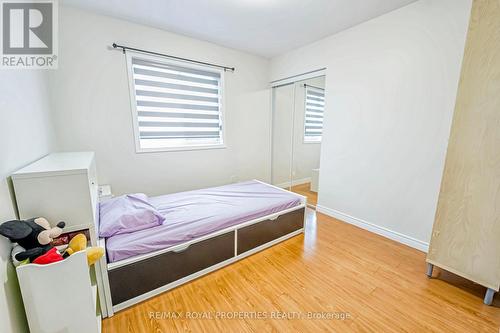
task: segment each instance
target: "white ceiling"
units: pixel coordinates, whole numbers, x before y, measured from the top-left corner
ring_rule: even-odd
[[[411,3],[416,0],[141,0],[62,0],[64,4],[89,10],[94,12],[151,26],[259,55],[267,57],[272,57],[317,40]]]

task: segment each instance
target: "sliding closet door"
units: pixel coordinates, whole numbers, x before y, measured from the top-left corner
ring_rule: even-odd
[[[500,0],[475,0],[473,5],[456,105],[435,222],[428,257],[429,262],[490,288],[498,291],[500,280]]]
[[[319,77],[297,82],[295,89],[295,110],[293,135],[292,174],[292,191],[307,196],[308,204],[315,207],[317,203],[318,185],[319,180],[320,160],[321,143],[323,131],[324,99],[325,76]]]
[[[292,148],[294,105],[294,84],[291,84],[273,88],[273,99],[272,152],[272,184],[284,188],[289,188],[290,184],[292,163]]]

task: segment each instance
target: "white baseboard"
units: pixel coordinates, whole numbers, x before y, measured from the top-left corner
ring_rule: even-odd
[[[316,210],[319,212],[356,226],[369,231],[406,245],[416,249],[428,253],[429,243],[419,240],[414,238],[386,228],[374,224],[327,207],[321,205],[317,205]]]
[[[291,186],[295,186],[304,184],[312,182],[311,181],[311,177],[307,177],[309,178],[306,178],[294,180],[290,182],[286,182],[275,185],[276,186],[282,188],[287,188]]]

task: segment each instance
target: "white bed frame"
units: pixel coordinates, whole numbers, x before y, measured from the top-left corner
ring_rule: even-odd
[[[304,232],[304,227],[295,231],[245,252],[238,255],[237,250],[238,230],[245,227],[267,220],[275,220],[280,216],[297,210],[304,209],[304,223],[306,219],[305,210],[307,203],[306,197],[260,181],[254,180],[284,192],[292,193],[301,199],[300,205],[255,219],[227,228],[212,233],[196,239],[160,250],[142,255],[136,256],[108,264],[105,258],[103,267],[108,267],[101,270],[101,276],[104,288],[105,302],[107,309],[107,316],[110,317],[116,312],[148,299],[190,281],[221,268],[292,237]],[[235,231],[234,253],[234,257],[184,277],[180,279],[116,305],[112,304],[110,284],[109,285],[108,271],[125,266],[150,258],[169,252],[180,252],[187,248],[191,245],[232,231]],[[98,245],[105,248],[105,238],[98,238]]]

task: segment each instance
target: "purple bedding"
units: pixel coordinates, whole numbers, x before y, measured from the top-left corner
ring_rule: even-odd
[[[158,212],[153,205],[149,202],[149,198],[142,193],[124,195],[101,203],[99,211],[100,215],[99,236],[107,238],[117,234],[131,233],[137,231],[161,225],[165,221],[165,217]]]
[[[106,245],[108,261],[113,262],[163,249],[245,222],[300,205],[301,200],[299,196],[256,181],[248,181],[224,186],[158,196],[149,198],[149,202],[165,217],[165,221],[160,225],[130,233],[120,234],[107,238]]]

